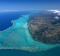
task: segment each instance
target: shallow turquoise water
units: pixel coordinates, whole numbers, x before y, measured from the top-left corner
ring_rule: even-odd
[[[6,48],[10,48],[17,49],[15,48],[22,50],[33,51],[31,52],[36,51],[44,51],[48,50],[52,48],[54,48],[58,46],[59,46],[59,44],[53,45],[50,44],[50,45],[39,42],[33,40],[31,34],[30,36],[28,28],[27,23],[28,18],[29,20],[29,15],[22,15],[22,17],[18,18],[20,19],[14,20],[12,21],[13,25],[13,26],[1,32],[0,33],[0,43],[1,41],[0,47],[3,48],[1,47]]]

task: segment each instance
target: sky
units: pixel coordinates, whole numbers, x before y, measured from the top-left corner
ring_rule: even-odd
[[[27,11],[32,11],[30,10],[34,11],[47,10],[60,10],[60,0],[0,0],[0,11],[7,10],[14,10]]]

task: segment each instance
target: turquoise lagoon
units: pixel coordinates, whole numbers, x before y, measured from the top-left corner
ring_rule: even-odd
[[[32,37],[29,32],[27,24],[27,20],[29,19],[29,14],[25,14],[27,15],[21,15],[23,16],[18,19],[14,20],[11,21],[12,24],[13,22],[13,26],[8,28],[8,29],[5,30],[0,32],[0,48],[5,49],[3,48],[10,49],[16,49],[29,51],[33,52],[40,51],[38,52],[43,51],[44,51],[48,50],[52,48],[54,48],[58,46],[60,46],[59,44],[54,44],[56,45],[50,44],[46,44],[33,40]]]

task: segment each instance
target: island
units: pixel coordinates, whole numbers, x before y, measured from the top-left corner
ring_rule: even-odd
[[[30,15],[28,22],[28,26],[29,32],[31,35],[33,40],[44,43],[49,44],[53,44],[60,43],[60,15],[57,14],[59,13],[54,13],[49,11],[45,11],[45,12],[38,13]]]

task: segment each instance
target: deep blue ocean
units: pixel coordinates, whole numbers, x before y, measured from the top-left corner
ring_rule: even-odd
[[[0,31],[2,31],[12,26],[13,24],[10,22],[13,20],[15,20],[22,16],[24,14],[30,13],[31,12],[27,12],[15,11],[9,11],[5,12],[7,11],[2,12],[4,11],[0,12]]]
[[[57,48],[53,48],[45,51],[37,52],[32,52],[20,50],[15,50],[13,49],[14,50],[8,49],[10,50],[4,49],[6,50],[2,49],[0,51],[0,56],[60,56],[60,47],[55,47]],[[12,26],[13,24],[10,22],[13,20],[15,20],[19,18],[20,17],[22,16],[20,15],[31,13],[29,12],[21,12],[17,11],[19,12],[0,12],[0,31],[2,31]]]

